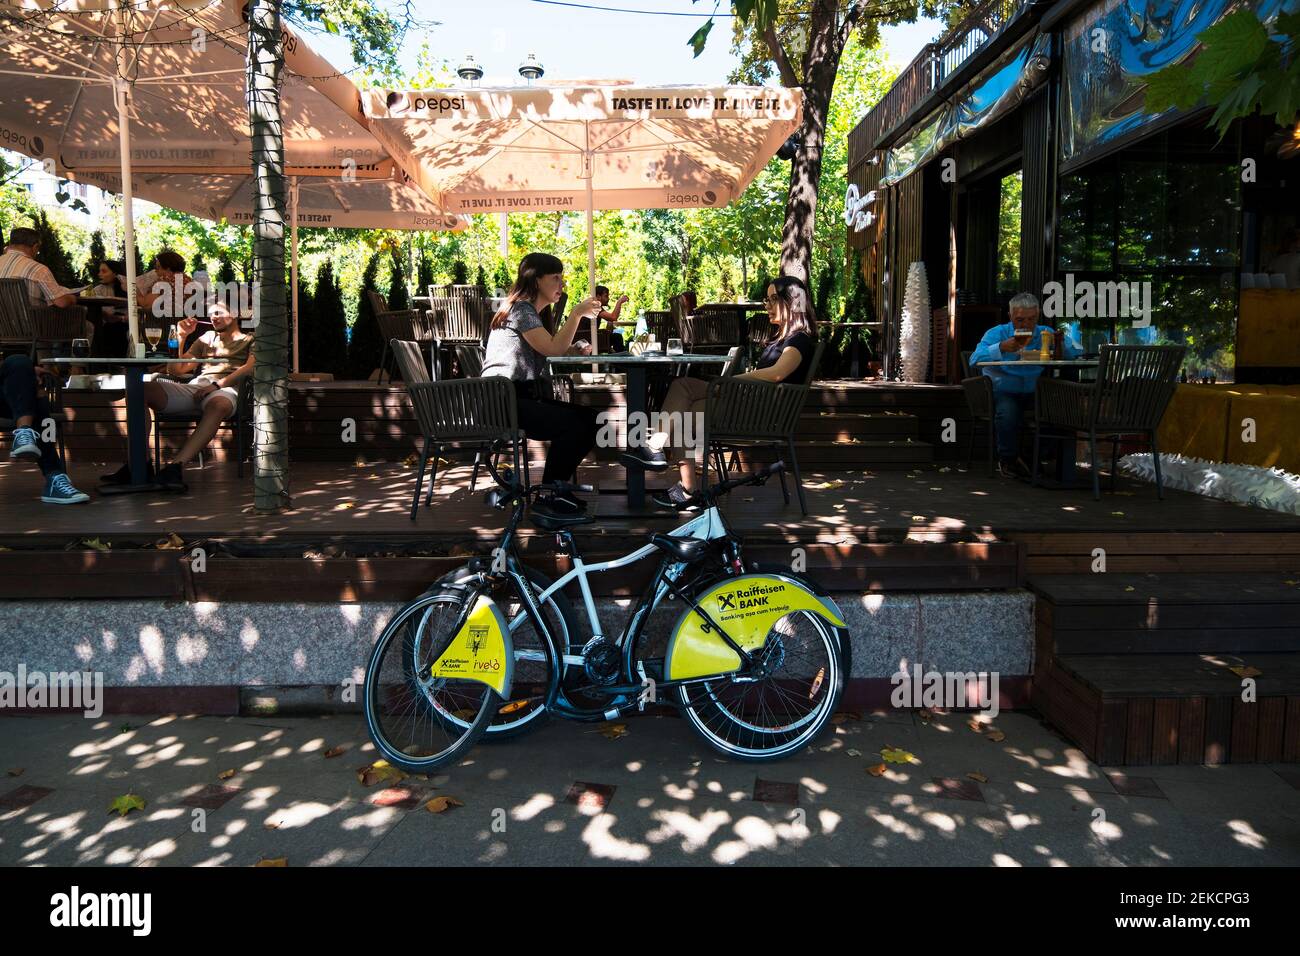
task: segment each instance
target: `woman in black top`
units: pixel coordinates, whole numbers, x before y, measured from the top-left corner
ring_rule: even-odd
[[[509,377],[515,384],[519,425],[530,439],[550,441],[542,482],[572,481],[579,464],[596,444],[597,416],[596,409],[556,400],[546,358],[568,354],[581,322],[595,314],[601,305],[596,297],[579,303],[554,334],[547,332],[539,313],[557,303],[564,291],[563,265],[560,259],[545,253],[529,253],[520,263],[517,278],[500,310],[492,319],[481,376]],[[547,496],[537,503],[538,509],[563,514],[575,514],[586,510],[586,503],[570,494]]]
[[[776,383],[786,382],[802,384],[807,379],[816,348],[815,318],[812,311],[806,285],[796,277],[780,277],[768,284],[765,302],[770,322],[774,326],[773,335],[753,370],[736,377],[746,379]],[[681,378],[673,380],[661,411],[671,416],[668,420],[678,431],[689,417],[692,428],[690,456],[685,437],[680,431],[675,442],[670,443],[669,431],[653,432],[644,448],[632,448],[622,456],[625,464],[657,471],[667,469],[670,462],[677,462],[681,481],[653,499],[663,507],[684,507],[696,486],[695,471],[696,459],[699,455],[707,383],[702,379]]]
[[[124,308],[120,310],[106,306],[101,311],[102,320],[95,333],[92,345],[92,355],[96,357],[126,357],[129,350],[129,326]],[[124,262],[114,260],[104,260],[99,263],[96,274],[97,282],[90,294],[97,297],[127,298]]]

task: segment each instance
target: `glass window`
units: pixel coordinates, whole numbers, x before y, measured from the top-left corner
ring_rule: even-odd
[[[1020,291],[1020,240],[1022,229],[1022,172],[1018,170],[1000,180],[998,239],[998,252],[996,282],[998,294],[1013,295]]]

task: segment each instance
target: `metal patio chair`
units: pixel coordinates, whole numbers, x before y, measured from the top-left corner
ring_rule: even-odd
[[[253,403],[253,375],[248,375],[239,381],[235,413],[221,423],[221,427],[231,428],[235,432],[237,448],[237,476],[242,479],[246,445],[245,428],[252,429]],[[182,423],[189,425],[197,424],[202,419],[202,410],[190,412],[154,412],[153,443],[155,471],[162,468],[161,435],[164,425]],[[204,468],[204,456],[200,451],[199,462],[200,469]],[[247,444],[250,454],[252,449],[250,440]]]
[[[1032,481],[1037,484],[1040,440],[1046,436],[1074,440],[1079,433],[1088,435],[1094,500],[1101,498],[1097,451],[1097,439],[1109,437],[1112,442],[1111,490],[1115,490],[1119,439],[1126,436],[1145,436],[1152,452],[1158,498],[1164,498],[1156,434],[1162,416],[1177,387],[1177,375],[1186,353],[1185,346],[1113,345],[1101,345],[1096,381],[1085,383],[1040,378],[1035,395],[1036,427]]]
[[[22,350],[35,362],[38,350],[48,346],[67,346],[69,354],[73,339],[91,337],[86,328],[88,310],[82,306],[57,307],[32,304],[27,281],[21,278],[0,278],[0,354]]]

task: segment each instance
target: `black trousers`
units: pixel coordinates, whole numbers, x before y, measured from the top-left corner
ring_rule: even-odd
[[[41,436],[43,431],[42,421],[51,411],[48,401],[37,395],[38,380],[32,363],[26,355],[11,355],[0,364],[0,417],[18,419],[30,416],[34,419],[31,426],[37,434],[37,443],[40,453],[40,468],[44,476],[65,471],[65,467],[54,443],[45,441]]]
[[[538,393],[533,382],[516,381],[518,422],[529,439],[546,441],[550,443],[541,482],[572,481],[578,466],[596,444],[597,432],[597,411],[593,408],[560,401],[549,397],[535,397]]]

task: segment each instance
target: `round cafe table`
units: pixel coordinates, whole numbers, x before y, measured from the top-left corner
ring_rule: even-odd
[[[156,491],[160,486],[148,480],[148,450],[147,431],[148,423],[143,391],[143,375],[147,369],[161,365],[200,364],[218,365],[228,363],[229,358],[179,359],[160,356],[143,358],[55,358],[42,360],[41,365],[86,366],[122,366],[125,371],[125,389],[128,436],[128,463],[131,475],[130,483],[123,485],[100,485],[100,494],[120,494]]]

